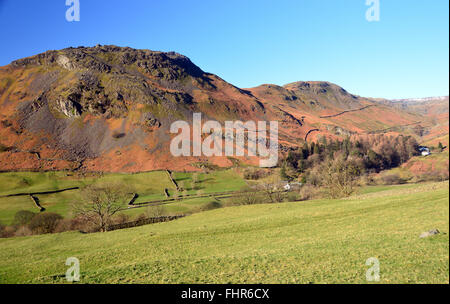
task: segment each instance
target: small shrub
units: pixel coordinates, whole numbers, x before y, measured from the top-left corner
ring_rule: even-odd
[[[362,176],[361,177],[359,181],[359,182],[361,186],[367,186],[376,185],[376,181],[375,180],[371,175],[366,174]]]
[[[391,175],[386,175],[381,178],[382,181],[384,185],[390,185],[405,184],[406,182],[406,180],[401,178],[398,174],[389,174]]]
[[[284,201],[285,201],[286,197],[286,193],[281,191],[275,191],[274,193],[273,191],[272,198],[274,203],[280,203]]]
[[[32,235],[32,232],[30,228],[29,230],[29,228],[25,226],[21,226],[15,233],[14,235],[17,237],[28,236]]]
[[[59,221],[54,231],[55,233],[59,233],[73,230],[74,224],[73,220],[69,219],[63,219]]]
[[[146,212],[147,213],[145,213],[148,218],[160,217],[165,215],[166,213],[166,211],[164,207],[160,205],[156,205],[158,206],[151,206],[147,207]]]
[[[29,224],[32,220],[36,214],[30,211],[23,210],[19,210],[21,211],[16,212],[15,217],[14,215],[13,225],[18,226],[24,226]]]
[[[130,221],[130,216],[124,213],[119,213],[113,220],[114,224],[121,224],[126,223]]]
[[[138,215],[135,220],[136,221],[144,220],[147,219],[147,218],[146,214],[142,213],[143,214]]]
[[[16,228],[12,226],[5,226],[1,232],[1,236],[2,238],[6,238],[13,237],[15,234]]]
[[[449,179],[449,173],[447,172],[441,172],[433,171],[425,174],[423,174],[416,176],[416,181],[419,182],[435,181],[439,182],[440,181],[444,181]]]
[[[52,233],[55,231],[59,221],[63,219],[64,218],[60,215],[55,213],[40,213],[33,217],[32,221],[30,222],[29,227],[34,233],[39,234]]]
[[[315,198],[319,196],[319,189],[316,187],[312,185],[306,184],[307,185],[303,185],[299,191],[299,200],[302,201],[309,200]]]
[[[286,196],[286,200],[289,202],[294,202],[300,200],[300,195],[299,193],[295,191],[293,191],[289,192]]]
[[[77,230],[85,232],[95,232],[99,230],[98,225],[94,222],[90,220],[88,220],[84,217],[76,217],[70,221],[71,227],[70,225],[70,230]],[[63,226],[65,224],[61,224],[63,228]]]
[[[256,169],[246,169],[243,173],[244,178],[248,180],[258,180],[266,176],[266,175],[265,171]]]
[[[242,194],[238,197],[238,198],[240,205],[251,205],[256,204],[261,201],[261,197],[255,192],[246,192]]]
[[[310,184],[315,186],[319,186],[321,182],[321,174],[319,170],[315,169],[314,169],[310,171],[307,177],[304,176],[304,180],[306,183],[306,181]]]
[[[221,203],[217,201],[212,201],[208,203],[202,206],[201,206],[200,210],[203,211],[207,211],[221,208],[223,207]]]

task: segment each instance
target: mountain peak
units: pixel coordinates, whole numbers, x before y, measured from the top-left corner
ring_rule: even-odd
[[[147,50],[140,50],[127,47],[122,47],[111,45],[98,45],[94,47],[71,47],[60,50],[52,50],[33,56],[14,61],[10,64],[15,67],[20,67],[32,65],[52,65],[57,64],[64,68],[71,70],[82,69],[95,70],[99,72],[111,72],[115,70],[121,71],[123,67],[134,66],[152,74],[152,69],[157,71],[154,76],[165,76],[169,79],[173,79],[177,76],[182,76],[189,75],[195,77],[201,77],[204,73],[199,67],[192,63],[188,57],[174,52],[166,52]],[[168,70],[166,75],[161,75],[162,68]]]

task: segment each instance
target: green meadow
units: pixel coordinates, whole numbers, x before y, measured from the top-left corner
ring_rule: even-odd
[[[64,274],[68,268],[65,264],[67,257],[77,257],[80,262],[81,278],[79,283],[321,283],[366,283],[367,259],[374,257],[380,262],[380,283],[449,283],[449,181],[433,183],[413,184],[372,188],[345,199],[332,200],[324,199],[300,202],[229,207],[199,213],[174,221],[103,233],[83,234],[78,232],[0,239],[0,283],[65,283]],[[438,228],[442,233],[428,238],[419,238],[420,233]]]
[[[34,196],[39,198],[41,205],[49,212],[59,213],[65,217],[71,217],[71,204],[83,199],[81,193],[84,186],[96,183],[116,182],[130,186],[132,190],[138,194],[135,204],[166,199],[164,189],[167,189],[172,198],[176,194],[181,200],[166,207],[168,212],[186,212],[211,201],[210,198],[201,198],[183,199],[183,196],[207,194],[218,192],[237,191],[246,185],[245,181],[233,170],[219,170],[208,173],[173,173],[174,181],[183,188],[177,193],[175,186],[170,180],[166,171],[160,171],[132,174],[106,173],[102,174],[89,174],[82,176],[67,172],[24,172],[0,173],[0,223],[7,224],[11,223],[16,212],[20,210],[38,211],[28,196],[22,196],[4,197],[8,195],[22,193],[31,193],[61,190],[76,187],[81,188],[73,190],[50,194],[39,194]],[[123,211],[130,215],[136,215],[144,212],[146,208],[137,208]]]

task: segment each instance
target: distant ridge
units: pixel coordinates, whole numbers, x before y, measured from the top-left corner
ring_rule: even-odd
[[[389,101],[396,102],[421,102],[436,101],[440,101],[445,100],[449,98],[449,96],[438,96],[434,97],[416,98],[398,99],[392,99]]]

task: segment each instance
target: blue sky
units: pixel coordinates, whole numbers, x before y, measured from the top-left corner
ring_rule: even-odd
[[[449,0],[418,1],[414,0],[380,0],[380,22],[368,22],[365,17],[367,7],[364,0],[156,0],[80,0],[80,22],[67,22],[65,18],[66,10],[65,0],[0,0],[0,26],[1,30],[0,65],[5,65],[16,59],[36,54],[51,49],[59,49],[71,46],[93,46],[98,43],[165,51],[175,51],[185,55],[204,70],[218,75],[227,81],[241,88],[253,87],[265,83],[284,84],[301,80],[320,80],[333,82],[358,95],[374,97],[397,98],[427,97],[449,94]]]

